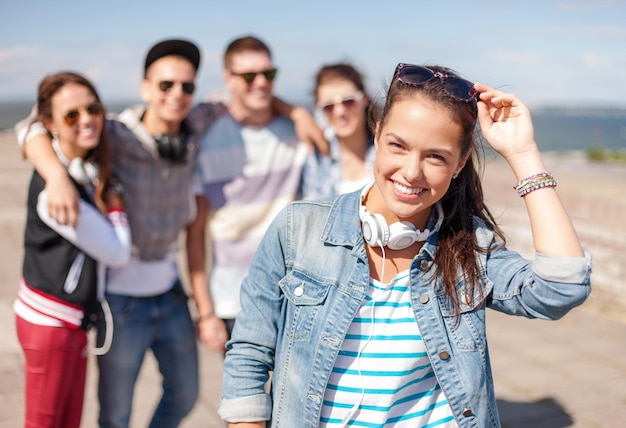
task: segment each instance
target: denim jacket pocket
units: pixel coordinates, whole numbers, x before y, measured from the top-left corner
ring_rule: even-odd
[[[483,349],[486,345],[485,310],[487,297],[491,291],[493,285],[487,277],[483,277],[485,282],[482,290],[475,290],[473,294],[466,292],[466,287],[465,280],[460,281],[457,285],[456,291],[459,308],[457,313],[454,307],[453,302],[444,295],[442,291],[438,292],[437,298],[447,331],[450,337],[460,351],[474,351],[477,349]]]
[[[285,330],[292,341],[298,341],[308,339],[315,324],[316,318],[321,310],[322,305],[325,301],[332,285],[323,283],[312,278],[304,273],[292,270],[280,281],[279,285],[286,298],[287,303],[286,314],[286,320],[287,326]]]

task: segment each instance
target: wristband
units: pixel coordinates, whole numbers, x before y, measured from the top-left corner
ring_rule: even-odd
[[[538,190],[542,188],[552,187],[556,187],[557,184],[552,174],[548,171],[544,171],[530,176],[519,181],[514,187],[520,197],[522,197],[533,191]]]

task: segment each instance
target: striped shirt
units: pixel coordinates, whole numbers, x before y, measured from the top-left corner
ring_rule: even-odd
[[[292,122],[283,117],[278,117],[264,127],[243,126],[235,121],[230,114],[223,114],[202,137],[199,158],[199,192],[205,196],[212,210],[208,226],[212,245],[212,266],[210,284],[216,315],[222,318],[235,318],[239,310],[239,294],[240,286],[247,273],[257,248],[267,228],[279,211],[296,198],[300,184],[302,167],[307,155],[306,145],[298,141]]]
[[[371,278],[367,297],[350,326],[330,377],[325,394],[320,423],[321,427],[353,426],[358,427],[446,427],[457,427],[448,402],[436,379],[411,307],[409,283],[409,270],[396,275],[388,285]]]

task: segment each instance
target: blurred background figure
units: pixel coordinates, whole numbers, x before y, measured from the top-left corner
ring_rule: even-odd
[[[355,67],[347,63],[339,63],[322,66],[316,75],[314,88],[315,114],[325,131],[325,135],[330,144],[330,155],[324,155],[317,151],[313,152],[308,158],[303,171],[302,186],[302,199],[317,199],[334,196],[359,189],[372,179],[372,165],[375,153],[372,134],[368,126],[369,110],[373,106],[365,88],[363,76]]]
[[[52,147],[67,176],[79,195],[79,211],[76,228],[59,223],[49,215],[46,181],[37,171],[33,172],[27,199],[27,216],[24,239],[23,276],[14,306],[18,338],[26,359],[26,408],[25,427],[79,427],[82,415],[87,363],[87,330],[95,325],[102,305],[108,325],[100,330],[108,340],[95,353],[107,352],[111,337],[110,313],[104,299],[106,265],[119,266],[127,263],[130,257],[130,232],[119,193],[111,183],[111,167],[108,144],[104,128],[105,110],[92,84],[82,76],[71,72],[62,72],[44,77],[39,86],[37,105],[38,118],[52,139]],[[28,119],[22,125],[28,126]]]
[[[199,288],[208,286],[213,303],[213,310],[200,314],[199,321],[209,333],[207,340],[210,348],[224,350],[239,311],[239,290],[263,234],[277,213],[298,196],[302,171],[308,152],[306,137],[300,137],[298,122],[305,118],[322,137],[322,133],[306,109],[284,105],[274,97],[274,85],[278,71],[268,44],[253,36],[242,36],[230,42],[224,52],[223,80],[228,90],[228,101],[222,114],[218,116],[209,129],[200,130],[198,170],[197,218],[188,230],[190,275],[192,283]],[[200,104],[190,115],[192,119],[202,116],[205,104]],[[211,272],[206,271],[206,254],[210,254]],[[325,143],[322,148],[317,141],[315,150],[325,150]],[[205,244],[205,233],[208,229],[209,242]]]

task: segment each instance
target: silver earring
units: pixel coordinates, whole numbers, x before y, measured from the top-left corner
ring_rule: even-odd
[[[454,173],[456,174],[453,174],[452,179],[456,179],[458,177],[458,173]]]

